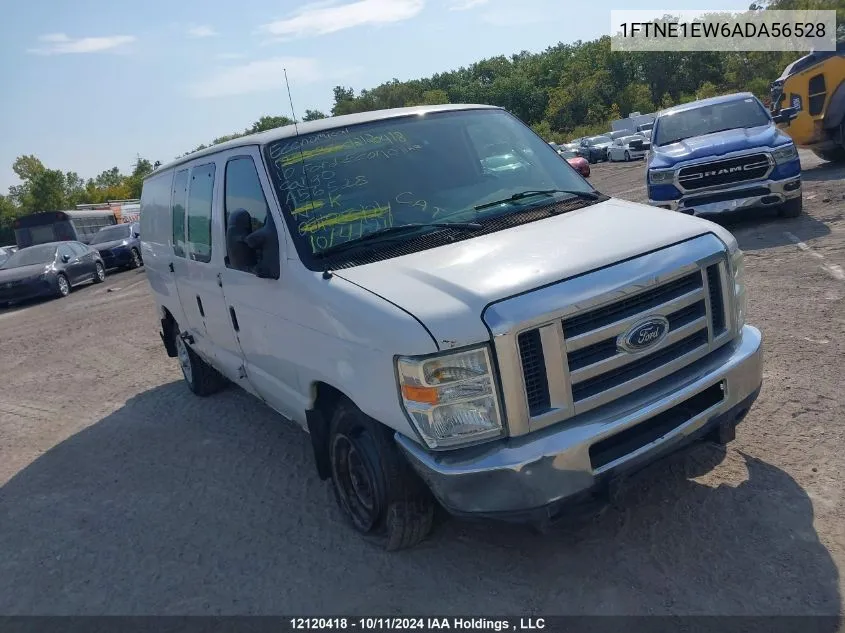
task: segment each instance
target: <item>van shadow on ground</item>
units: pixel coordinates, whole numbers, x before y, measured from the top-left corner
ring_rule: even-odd
[[[813,528],[813,507],[805,491],[784,471],[754,458],[706,444],[653,465],[630,480],[617,504],[601,516],[573,523],[541,538],[521,526],[447,521],[417,549],[389,554],[355,535],[340,519],[328,484],[317,479],[306,435],[236,388],[207,399],[194,398],[179,381],[140,393],[115,412],[43,454],[0,489],[0,614],[421,614],[671,614],[675,613],[838,614],[841,608],[837,568]],[[691,479],[718,467],[716,474],[731,483],[713,486]],[[837,630],[834,619],[824,631]]]

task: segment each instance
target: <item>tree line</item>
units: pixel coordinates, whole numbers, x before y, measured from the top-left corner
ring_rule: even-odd
[[[23,155],[16,159],[12,167],[21,184],[11,186],[7,195],[0,194],[0,245],[14,242],[13,222],[18,217],[37,212],[73,209],[79,204],[103,203],[108,201],[140,198],[143,179],[161,164],[139,156],[129,174],[124,174],[115,166],[86,181],[74,171],[64,172],[57,169],[48,169],[35,155]],[[285,116],[263,116],[243,131],[215,138],[208,145],[202,144],[186,155],[229,140],[291,124],[293,120]],[[303,121],[325,118],[325,114],[316,110],[306,110]]]
[[[610,122],[637,111],[645,114],[680,103],[736,91],[749,91],[768,102],[770,84],[798,54],[791,52],[611,52],[610,37],[606,36],[596,40],[554,45],[539,53],[526,52],[483,59],[469,66],[406,82],[396,79],[356,93],[352,87],[335,86],[332,116],[389,108],[429,104],[472,103],[499,105],[516,115],[548,141],[563,142],[572,138],[601,133],[610,129]],[[8,195],[0,195],[0,244],[14,241],[10,226],[15,217],[34,212],[73,208],[77,204],[140,197],[142,179],[159,164],[139,157],[129,175],[114,167],[85,182],[77,173],[48,169],[36,156],[19,156],[12,167],[22,184],[10,187]],[[839,40],[845,38],[845,8],[840,0],[773,0],[752,5],[751,9],[837,9]],[[242,131],[218,137],[189,151],[183,156],[232,139],[294,123],[286,116],[264,116]],[[327,117],[323,112],[306,109],[303,122]]]

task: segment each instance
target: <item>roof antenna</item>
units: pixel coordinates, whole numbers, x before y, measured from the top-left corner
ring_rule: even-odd
[[[292,99],[292,96],[286,68],[283,68],[287,91],[297,140],[299,141],[298,123]],[[297,142],[303,167],[303,172],[306,182],[309,200],[313,209],[314,207],[314,202],[311,194],[312,190],[307,170],[305,167],[305,158],[301,142]],[[328,280],[332,278],[333,274],[329,269],[324,269],[322,276],[323,279]]]

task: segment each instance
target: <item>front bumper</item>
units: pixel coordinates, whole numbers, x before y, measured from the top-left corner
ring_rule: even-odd
[[[689,192],[679,199],[673,200],[649,200],[650,205],[694,215],[717,214],[755,208],[775,207],[802,195],[801,178],[799,176],[777,181],[773,180],[746,183],[728,188],[707,191]]]
[[[638,406],[614,417],[601,416],[601,409],[583,414],[584,420],[573,419],[528,435],[443,453],[429,452],[413,440],[397,433],[396,440],[413,466],[444,507],[454,514],[534,521],[547,520],[557,515],[561,508],[590,495],[618,478],[710,433],[730,434],[756,399],[762,382],[762,335],[755,327],[744,326],[739,337],[672,378],[675,382],[661,399]],[[725,386],[721,401],[665,431],[662,435],[597,468],[591,466],[591,446],[641,425],[685,410],[692,399],[714,389],[720,382]]]
[[[21,282],[12,282],[0,283],[0,304],[24,301],[38,297],[49,296],[55,292],[55,284],[53,280],[48,279],[46,280],[37,280]]]

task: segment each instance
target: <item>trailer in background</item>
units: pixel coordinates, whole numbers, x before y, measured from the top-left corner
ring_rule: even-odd
[[[117,219],[117,223],[125,223],[138,222],[140,219],[140,199],[127,199],[123,200],[111,200],[103,203],[81,204],[77,205],[77,210],[104,210],[111,211]]]
[[[632,112],[628,117],[618,120],[612,122],[611,129],[613,132],[622,131],[627,131],[632,134],[645,132],[650,130],[656,117],[656,113],[642,114],[638,112]]]

